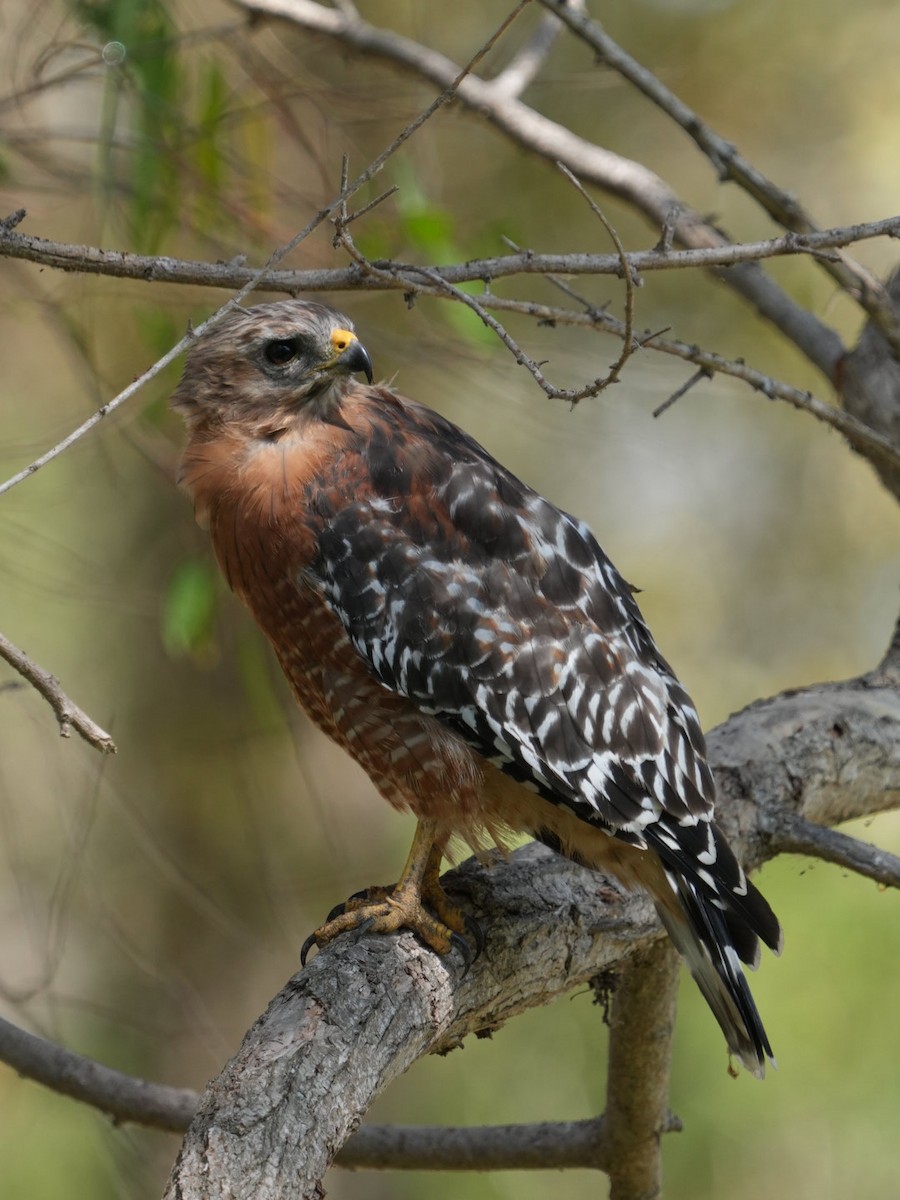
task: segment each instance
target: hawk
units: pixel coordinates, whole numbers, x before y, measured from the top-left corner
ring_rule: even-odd
[[[298,702],[321,728],[360,763],[385,799],[418,818],[411,852],[396,887],[375,889],[340,906],[306,943],[321,945],[362,922],[382,933],[408,926],[440,954],[477,934],[445,895],[438,880],[443,853],[454,835],[476,848],[513,831],[528,833],[572,860],[646,890],[725,1034],[729,1048],[749,1070],[761,1076],[772,1051],[740,964],[757,965],[760,941],[778,952],[782,934],[772,910],[742,869],[713,820],[715,788],[695,707],[651,637],[630,589],[583,522],[561,511],[509,472],[468,434],[432,410],[374,382],[371,361],[347,317],[323,304],[293,300],[234,310],[192,346],[173,402],[190,431],[179,477],[209,533],[220,568],[271,643]]]

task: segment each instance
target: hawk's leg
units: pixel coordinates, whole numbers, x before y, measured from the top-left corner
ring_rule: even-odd
[[[442,851],[435,841],[436,827],[433,822],[419,821],[407,860],[398,883],[392,887],[372,887],[333,910],[326,922],[307,938],[301,951],[302,964],[313,944],[321,948],[343,932],[363,927],[379,933],[394,932],[402,928],[409,928],[428,946],[439,954],[445,954],[455,947],[460,950],[468,966],[474,955],[464,935],[470,935],[478,952],[483,940],[479,927],[449,900],[439,881]]]

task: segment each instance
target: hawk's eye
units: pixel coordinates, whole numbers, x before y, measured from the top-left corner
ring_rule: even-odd
[[[285,365],[298,354],[298,343],[293,339],[278,339],[270,342],[264,347],[264,356],[271,363],[275,365]]]

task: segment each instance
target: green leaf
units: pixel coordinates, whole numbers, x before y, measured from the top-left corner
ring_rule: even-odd
[[[218,605],[219,581],[213,565],[206,559],[193,558],[183,562],[175,571],[169,583],[164,603],[162,618],[162,639],[167,652],[174,657],[187,656],[209,663],[215,658],[215,621]]]

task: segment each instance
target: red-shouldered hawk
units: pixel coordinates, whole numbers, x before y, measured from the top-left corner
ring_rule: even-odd
[[[385,799],[419,819],[412,850],[396,889],[372,889],[364,899],[349,902],[312,937],[319,945],[366,920],[379,932],[408,926],[437,951],[446,953],[468,928],[437,882],[442,855],[453,834],[475,847],[510,830],[526,832],[579,863],[646,889],[724,1032],[728,1045],[749,1070],[761,1076],[771,1049],[740,964],[758,962],[760,940],[777,952],[782,934],[770,906],[747,878],[712,819],[715,789],[695,708],[651,638],[631,591],[584,523],[563,512],[513,476],[466,433],[434,412],[373,382],[371,362],[347,318],[323,304],[289,300],[235,311],[193,345],[173,401],[191,432],[180,476],[210,534],[221,568],[272,644],[293,691],[313,720],[361,764]]]

